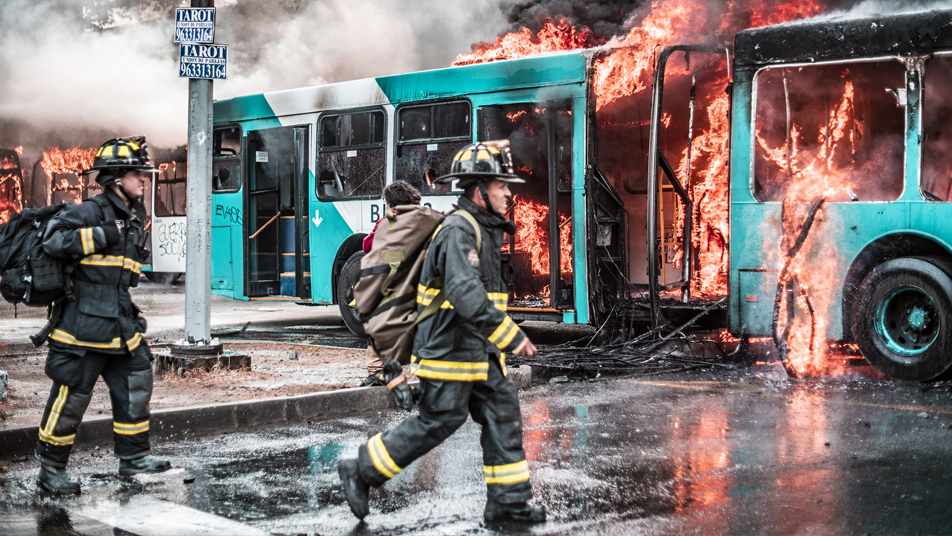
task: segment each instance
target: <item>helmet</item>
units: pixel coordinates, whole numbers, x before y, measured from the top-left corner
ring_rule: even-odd
[[[87,174],[98,171],[97,182],[104,186],[114,181],[123,175],[126,171],[136,169],[148,172],[157,172],[156,168],[152,166],[144,136],[134,136],[136,137],[115,138],[104,143],[96,153],[92,167],[83,173]]]
[[[495,140],[491,141],[479,142],[465,146],[456,154],[451,165],[450,173],[435,179],[434,183],[449,183],[453,178],[492,179],[515,183],[522,183],[526,182],[515,174],[508,140]]]

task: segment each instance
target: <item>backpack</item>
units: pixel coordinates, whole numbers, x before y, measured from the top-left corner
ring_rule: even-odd
[[[440,228],[440,224],[447,215],[428,207],[408,205],[396,207],[399,214],[388,208],[384,214],[388,221],[379,224],[375,233],[371,251],[361,259],[361,270],[354,288],[356,310],[363,320],[368,342],[383,362],[394,360],[404,365],[409,363],[417,324],[438,311],[446,299],[442,288],[422,312],[417,313],[417,296],[424,259],[430,242]],[[481,247],[481,234],[479,225],[471,214],[461,209],[451,213],[463,216],[475,228],[477,239],[477,252]],[[427,283],[428,288],[441,287],[443,282],[436,281]]]
[[[69,274],[75,266],[75,262],[50,256],[43,250],[43,237],[51,219],[68,205],[64,203],[35,209],[26,208],[20,213],[14,214],[7,223],[0,225],[0,294],[9,303],[39,307],[52,305],[57,299],[71,296]],[[97,198],[93,198],[105,213],[109,201]]]

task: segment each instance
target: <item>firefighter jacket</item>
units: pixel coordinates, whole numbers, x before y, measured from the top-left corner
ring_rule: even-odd
[[[43,248],[51,256],[69,259],[76,263],[69,277],[72,299],[55,303],[51,312],[52,330],[49,335],[50,347],[70,350],[80,354],[89,349],[107,353],[120,354],[128,351],[138,355],[143,352],[152,357],[141,333],[145,331],[145,321],[139,317],[139,309],[132,303],[129,287],[137,286],[143,262],[148,260],[149,252],[143,246],[143,224],[147,216],[143,204],[137,200],[129,208],[115,192],[107,188],[104,193],[79,205],[68,206],[51,220],[44,235]],[[108,244],[104,226],[120,226],[118,244]]]
[[[512,352],[526,336],[506,312],[508,302],[507,283],[501,260],[501,248],[504,231],[515,232],[513,224],[506,219],[484,210],[467,198],[460,198],[457,208],[469,212],[480,226],[481,246],[478,252],[475,228],[463,216],[450,214],[438,227],[426,253],[417,294],[417,310],[421,313],[443,288],[446,300],[435,314],[419,323],[415,336],[411,370],[419,377],[434,380],[461,381],[487,381],[490,354],[499,355],[500,365],[505,375],[505,352]]]

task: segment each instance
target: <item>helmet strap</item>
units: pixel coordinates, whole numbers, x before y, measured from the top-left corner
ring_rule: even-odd
[[[488,212],[498,215],[494,210],[491,204],[484,182],[481,179],[478,184],[478,190],[484,201]]]

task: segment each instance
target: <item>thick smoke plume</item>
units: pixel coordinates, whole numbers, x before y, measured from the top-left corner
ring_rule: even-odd
[[[174,7],[190,5],[186,0],[2,0],[0,8],[0,147],[23,146],[33,154],[52,146],[96,145],[115,135],[146,134],[153,146],[175,147],[185,142],[187,126],[187,80],[178,77],[178,48],[172,43]],[[448,66],[457,53],[466,51],[472,42],[490,38],[507,24],[496,0],[218,0],[217,42],[229,45],[229,80],[215,83],[215,99],[316,84]]]

